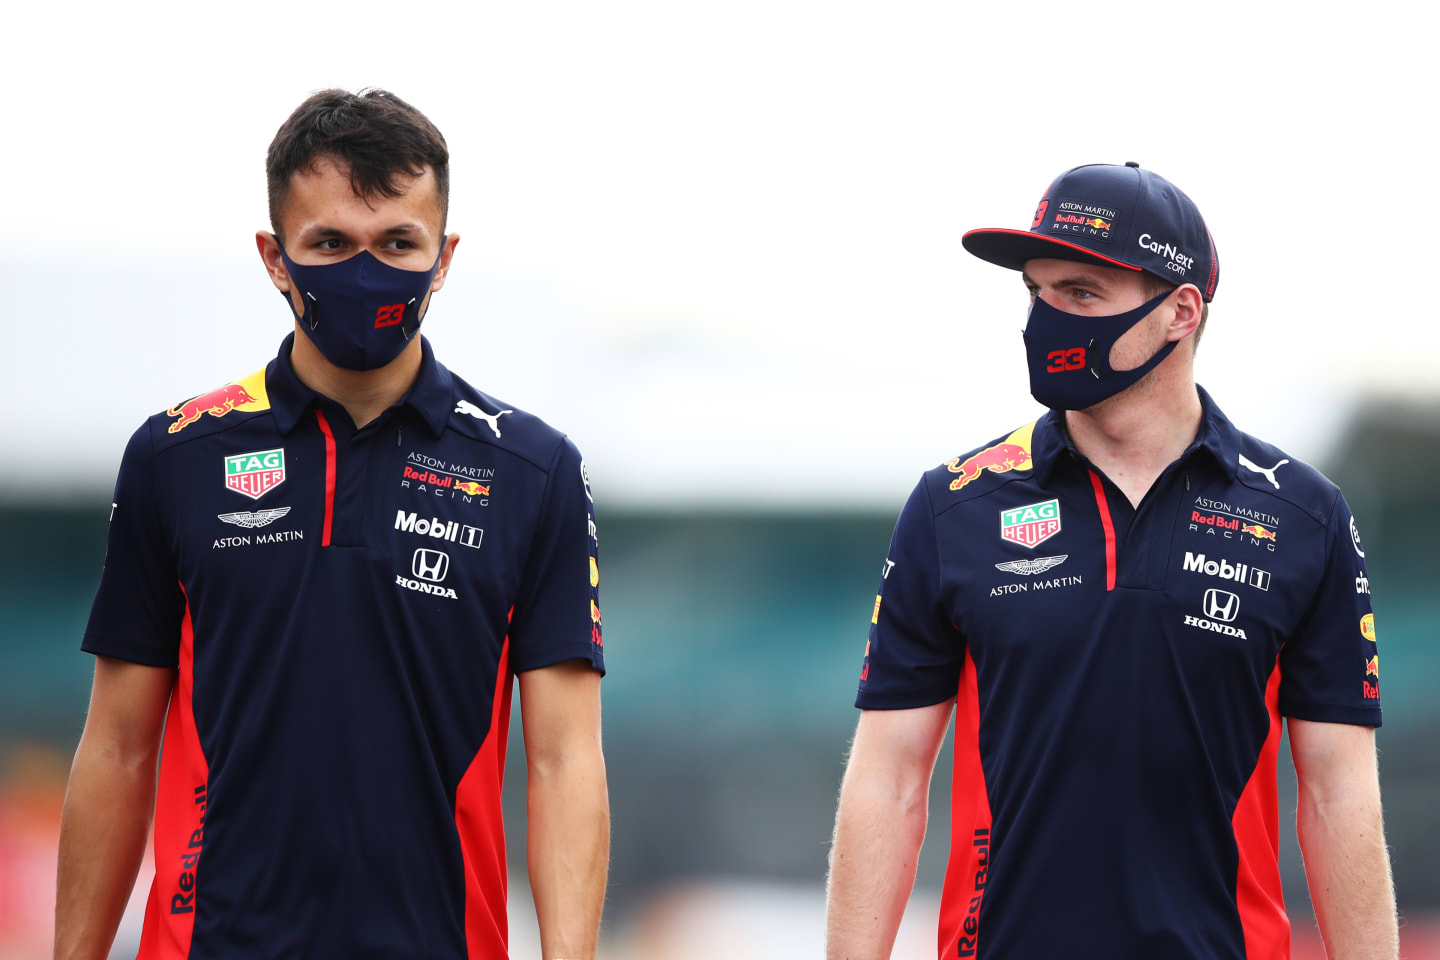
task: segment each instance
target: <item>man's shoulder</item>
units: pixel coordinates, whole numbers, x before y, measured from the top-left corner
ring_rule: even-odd
[[[542,471],[549,471],[555,463],[568,439],[566,435],[539,417],[514,404],[477,389],[451,371],[454,389],[453,401],[447,425],[448,429],[469,440],[498,448],[535,466]]]
[[[266,367],[253,373],[178,401],[150,416],[137,432],[147,432],[151,446],[157,455],[186,443],[226,431],[269,412],[271,407],[266,384]]]
[[[1033,451],[1033,434],[1037,422],[1032,422],[1000,435],[958,456],[953,457],[927,471],[921,481],[928,493],[932,510],[937,516],[956,504],[992,494],[1014,480],[1030,477],[1034,468]]]
[[[1337,485],[1312,465],[1292,456],[1278,446],[1236,429],[1234,435],[1236,479],[1238,483],[1254,491],[1297,508],[1323,526],[1328,523],[1340,491]]]

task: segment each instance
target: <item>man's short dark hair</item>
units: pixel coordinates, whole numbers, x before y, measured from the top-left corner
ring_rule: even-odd
[[[448,146],[437,128],[421,112],[386,90],[369,87],[356,94],[340,89],[324,89],[305,100],[280,127],[268,149],[266,165],[271,227],[279,237],[282,211],[288,195],[292,175],[303,170],[314,170],[316,162],[324,157],[336,160],[347,170],[356,195],[368,199],[377,195],[392,198],[404,194],[396,179],[401,175],[421,176],[427,166],[433,171],[442,217],[442,229],[448,210]]]
[[[1167,281],[1155,274],[1145,271],[1141,271],[1140,276],[1144,293],[1147,299],[1153,298],[1167,292],[1177,289],[1178,285]],[[1203,303],[1201,318],[1194,333],[1194,349],[1198,349],[1198,345],[1203,334],[1208,317],[1208,303]]]

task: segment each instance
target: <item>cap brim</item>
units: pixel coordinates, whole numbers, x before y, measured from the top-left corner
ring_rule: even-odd
[[[1061,259],[1141,272],[1140,267],[1101,255],[1087,248],[1061,239],[1048,237],[1027,231],[1003,228],[983,228],[969,231],[962,236],[962,244],[967,251],[981,259],[1014,270],[1022,270],[1028,260],[1040,258]]]

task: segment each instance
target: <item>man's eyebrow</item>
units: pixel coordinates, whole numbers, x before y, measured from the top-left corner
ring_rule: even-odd
[[[304,228],[300,232],[302,236],[321,238],[346,237],[347,233],[339,228],[323,224],[316,224]],[[425,232],[425,226],[417,222],[406,222],[389,227],[385,230],[386,235],[406,235]]]
[[[1086,287],[1106,288],[1107,284],[1097,275],[1079,274],[1059,281],[1054,285],[1061,288],[1077,287],[1075,286]]]
[[[1054,284],[1057,288],[1084,287],[1091,287],[1104,289],[1108,287],[1100,276],[1087,274],[1078,274],[1058,281]],[[1024,284],[1028,287],[1040,286],[1027,272],[1022,271],[1022,277]]]

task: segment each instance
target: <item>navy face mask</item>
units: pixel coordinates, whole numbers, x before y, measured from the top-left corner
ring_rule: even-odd
[[[304,304],[304,313],[297,318],[301,329],[327,360],[341,368],[360,371],[380,368],[395,359],[421,326],[420,309],[441,261],[439,255],[428,271],[404,270],[388,265],[365,250],[341,262],[303,266],[292,261],[281,246],[281,255]],[[294,310],[291,295],[284,293],[287,302]]]
[[[1032,396],[1043,405],[1056,410],[1082,410],[1119,393],[1136,383],[1165,359],[1177,345],[1179,341],[1168,341],[1148,360],[1133,370],[1115,371],[1110,367],[1109,358],[1113,344],[1169,297],[1171,291],[1159,295],[1131,311],[1107,316],[1088,316],[1063,312],[1035,296],[1024,333]]]

